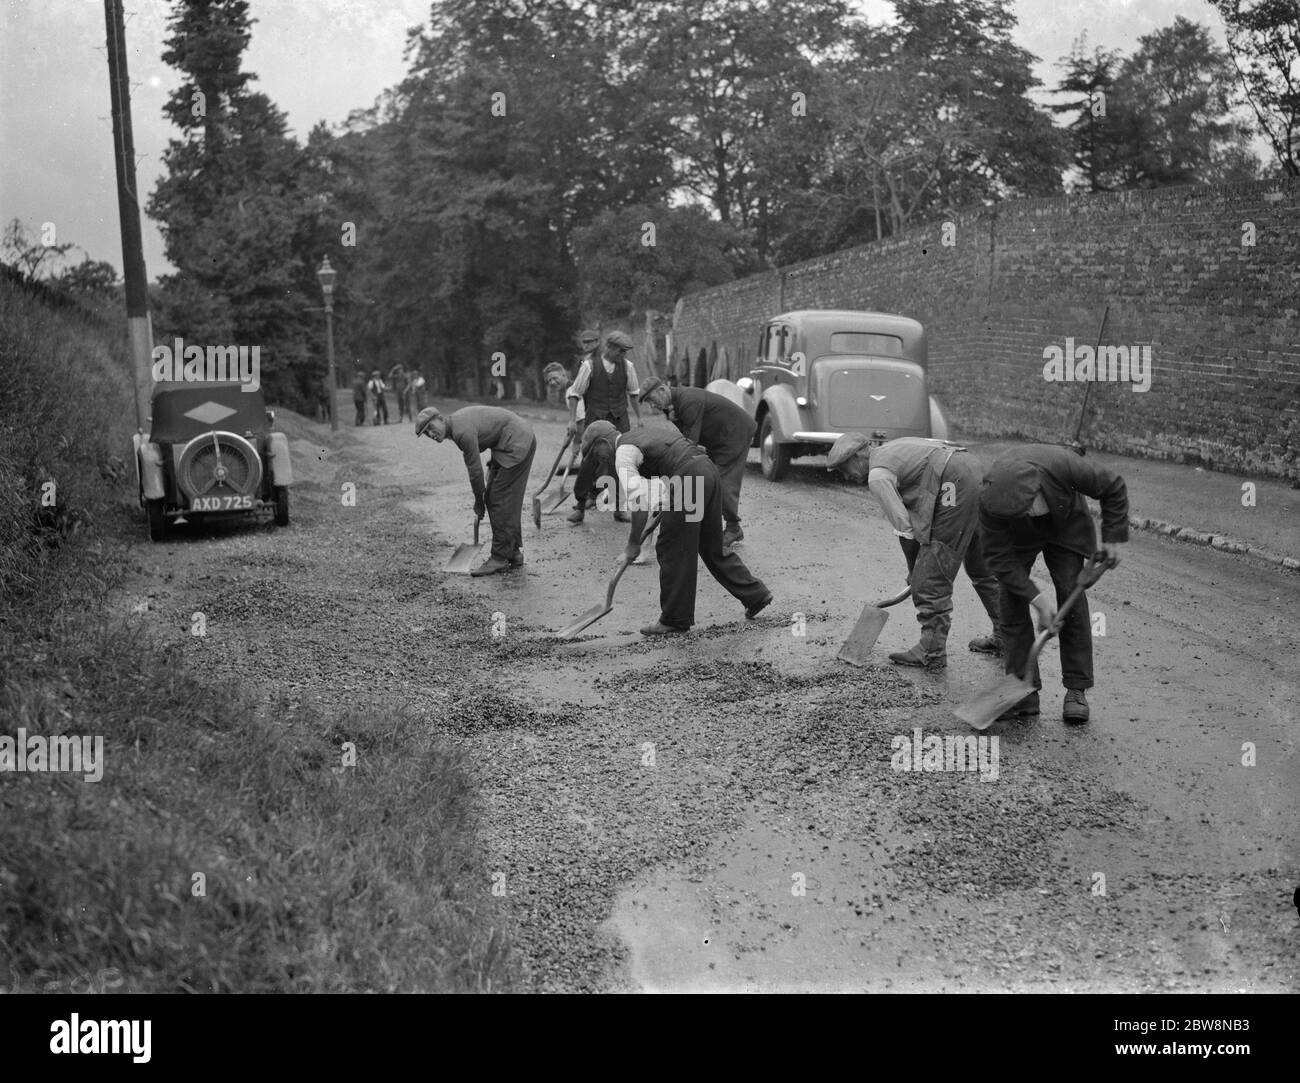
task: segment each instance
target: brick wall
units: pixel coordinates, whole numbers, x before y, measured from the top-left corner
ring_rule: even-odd
[[[1060,441],[1073,436],[1086,385],[1044,380],[1044,349],[1069,337],[1094,346],[1103,307],[1111,305],[1102,344],[1151,348],[1151,390],[1113,382],[1093,382],[1083,441],[1102,450],[1191,462],[1244,473],[1300,479],[1300,179],[1227,186],[1205,186],[1008,202],[953,218],[953,245],[943,245],[943,222],[927,223],[894,240],[847,250],[686,296],[679,304],[674,327],[675,353],[696,360],[700,348],[720,354],[713,374],[735,378],[749,370],[762,321],[780,311],[802,308],[878,309],[916,317],[930,329],[931,384],[962,436]],[[1242,245],[1246,222],[1254,224],[1254,246]]]

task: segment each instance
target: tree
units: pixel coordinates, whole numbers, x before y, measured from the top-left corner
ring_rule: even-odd
[[[1119,126],[1108,109],[1108,97],[1112,92],[1120,57],[1118,52],[1097,48],[1088,54],[1084,38],[1074,43],[1071,53],[1059,62],[1065,73],[1053,93],[1070,96],[1070,101],[1047,106],[1052,113],[1074,116],[1068,126],[1073,164],[1084,176],[1087,191],[1096,192],[1109,190],[1103,178],[1111,176],[1117,167]]]
[[[21,220],[15,217],[8,223],[0,240],[0,252],[3,256],[3,261],[15,267],[29,279],[35,281],[43,274],[52,275],[54,269],[74,246],[70,243],[52,244],[32,237]]]
[[[1225,22],[1228,45],[1235,71],[1261,130],[1267,138],[1278,161],[1287,175],[1300,176],[1300,0],[1211,0]]]
[[[119,282],[119,276],[113,265],[105,261],[94,261],[87,255],[81,263],[64,271],[57,279],[59,286],[70,292],[97,297],[107,297],[116,295]]]
[[[1121,65],[1112,97],[1119,117],[1122,138],[1118,175],[1122,187],[1150,187],[1251,178],[1259,166],[1249,169],[1248,129],[1232,115],[1237,102],[1232,64],[1225,53],[1214,44],[1205,28],[1178,15],[1173,24],[1139,38],[1139,49]],[[1245,162],[1248,175],[1240,175]]]

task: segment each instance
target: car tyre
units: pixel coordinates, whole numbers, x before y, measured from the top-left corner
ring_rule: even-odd
[[[146,504],[150,541],[155,542],[162,541],[166,535],[167,525],[164,513],[164,499],[147,499]]]
[[[274,521],[278,527],[284,527],[289,525],[289,491],[287,486],[274,486],[273,491],[275,504]]]
[[[777,441],[770,414],[765,414],[759,432],[760,463],[763,476],[771,481],[780,481],[786,476],[791,460],[790,449]]]

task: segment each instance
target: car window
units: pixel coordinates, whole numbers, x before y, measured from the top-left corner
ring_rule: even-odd
[[[780,325],[773,325],[768,328],[767,348],[765,356],[766,362],[770,364],[778,364],[783,356],[784,328]]]
[[[904,356],[902,339],[897,336],[866,332],[833,332],[830,337],[830,352],[842,354],[868,354],[899,357]]]

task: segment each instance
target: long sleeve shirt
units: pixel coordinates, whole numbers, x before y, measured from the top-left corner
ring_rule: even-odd
[[[589,355],[582,362],[572,385],[566,393],[566,397],[576,397],[581,398],[585,395],[591,379],[593,355]],[[632,396],[639,396],[640,390],[635,367],[630,357],[624,357],[627,377],[627,393]],[[615,370],[614,364],[601,357],[600,361],[606,372],[612,374]]]
[[[462,452],[472,488],[476,499],[483,496],[486,488],[481,458],[482,452],[491,450],[493,464],[499,467],[517,466],[523,462],[535,438],[533,430],[522,418],[510,411],[500,407],[473,404],[456,411],[448,417],[448,435]]]
[[[941,452],[958,446],[940,439],[905,437],[890,441],[871,451],[868,487],[879,501],[888,521],[899,536],[914,539],[924,545],[928,541],[934,501],[937,497],[940,471],[933,460],[937,453],[946,462]]]

